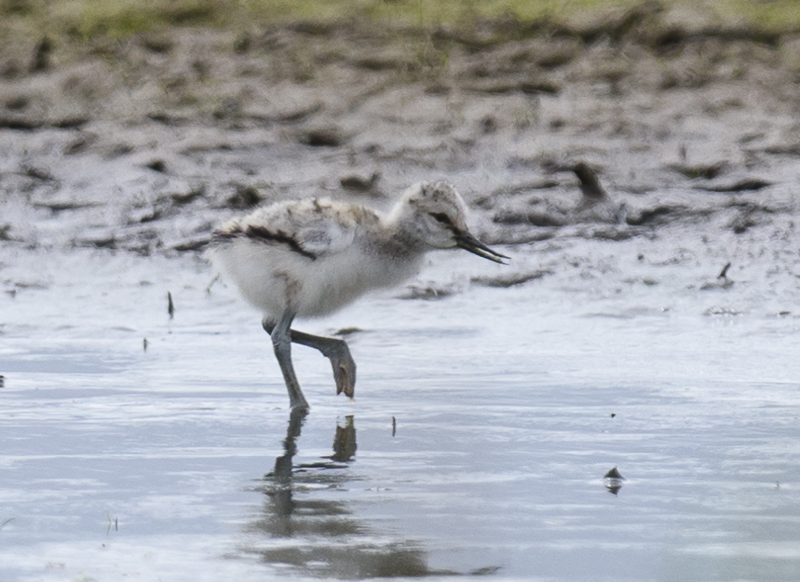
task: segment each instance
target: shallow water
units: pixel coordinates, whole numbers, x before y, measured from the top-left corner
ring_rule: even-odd
[[[396,292],[371,298],[327,320],[306,322],[304,329],[325,334],[350,325],[362,329],[348,339],[360,369],[355,401],[335,396],[328,363],[317,354],[297,347],[294,359],[313,410],[304,418],[290,418],[285,390],[257,317],[222,283],[205,292],[211,276],[203,262],[83,251],[45,254],[22,251],[6,258],[5,276],[30,283],[0,298],[5,319],[0,350],[3,448],[0,463],[0,580],[267,580],[289,573],[296,579],[486,575],[541,580],[795,580],[800,569],[800,442],[797,438],[800,405],[797,320],[792,314],[775,315],[797,298],[788,278],[771,293],[742,284],[725,291],[698,292],[692,269],[665,273],[660,266],[625,267],[626,243],[615,243],[627,281],[611,269],[582,287],[568,270],[510,289],[460,285],[464,292],[436,301],[399,300]],[[422,273],[421,282],[458,285],[471,275],[497,276],[503,268],[444,252]],[[602,477],[615,465],[625,478],[614,495]],[[584,254],[605,253],[602,243],[581,243]],[[638,276],[662,276],[662,285],[640,285]],[[175,297],[175,319],[167,317],[167,290]],[[518,250],[517,265],[539,260]]]

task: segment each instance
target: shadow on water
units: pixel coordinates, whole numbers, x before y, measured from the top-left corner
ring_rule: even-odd
[[[264,484],[257,489],[266,495],[262,517],[247,528],[265,539],[244,550],[271,565],[295,568],[297,573],[315,577],[358,579],[378,577],[420,577],[436,575],[457,575],[461,573],[447,570],[433,570],[428,567],[426,552],[407,540],[398,541],[379,533],[356,517],[346,501],[328,498],[326,494],[341,488],[354,479],[349,465],[356,453],[356,431],[353,416],[347,416],[344,425],[337,423],[333,444],[333,454],[313,463],[295,465],[293,461],[306,412],[293,410],[290,416],[284,446],[284,454],[276,459],[274,469],[264,477]]]

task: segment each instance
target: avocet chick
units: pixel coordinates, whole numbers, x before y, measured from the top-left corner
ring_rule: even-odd
[[[215,231],[210,254],[213,264],[236,284],[246,300],[264,313],[263,327],[269,333],[288,390],[291,407],[309,408],[296,377],[291,359],[291,342],[317,349],[330,360],[338,393],[353,397],[357,367],[344,340],[317,336],[290,329],[295,317],[311,317],[329,314],[352,302],[367,291],[397,285],[419,272],[426,251],[458,247],[502,265],[507,257],[482,244],[468,231],[466,204],[451,183],[441,182],[420,182],[409,188],[386,216],[367,207],[322,199],[279,202],[259,209],[247,216],[230,220]]]

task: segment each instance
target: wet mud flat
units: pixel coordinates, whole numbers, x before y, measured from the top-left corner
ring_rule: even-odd
[[[144,35],[69,58],[49,49],[43,68],[27,71],[36,43],[4,53],[0,142],[0,359],[3,449],[0,455],[0,578],[14,580],[139,579],[236,579],[490,576],[558,580],[794,580],[798,571],[798,305],[796,67],[791,33],[770,36],[682,24],[678,15],[658,12],[613,33],[516,32],[501,22],[475,28],[468,37],[445,31],[387,33],[346,25],[302,24],[242,34],[188,29],[166,37]],[[313,408],[306,418],[293,417],[259,320],[224,283],[216,283],[201,254],[213,225],[234,213],[277,199],[323,194],[386,208],[399,190],[418,179],[451,180],[472,204],[478,233],[514,259],[507,268],[451,253],[435,254],[417,280],[325,320],[302,322],[309,331],[330,334],[345,329],[360,369],[356,401],[336,398],[327,362],[298,348],[296,366]],[[579,161],[597,173],[603,193],[581,194]],[[644,34],[655,23],[672,35]],[[603,480],[614,466],[625,480]],[[174,318],[167,313],[167,292],[174,298]]]
[[[299,23],[241,32],[183,28],[113,41],[101,38],[80,43],[9,36],[3,48],[0,92],[2,237],[12,243],[120,249],[141,253],[197,251],[207,240],[211,225],[227,214],[281,198],[329,195],[384,206],[402,189],[418,179],[449,178],[481,212],[485,235],[493,241],[521,244],[556,235],[574,224],[589,237],[649,236],[665,223],[716,220],[739,233],[794,209],[789,189],[799,153],[796,118],[800,35],[706,22],[701,16],[646,3],[612,18],[572,26],[489,21],[464,30],[443,28],[422,31],[357,23]],[[582,200],[571,168],[580,161],[597,172],[611,199],[595,205]]]

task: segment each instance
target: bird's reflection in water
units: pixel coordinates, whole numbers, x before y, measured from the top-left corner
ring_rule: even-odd
[[[264,515],[248,528],[261,537],[246,552],[257,554],[266,563],[297,568],[300,573],[317,577],[358,578],[454,574],[456,572],[433,571],[428,568],[426,553],[405,540],[398,541],[374,531],[371,527],[356,518],[345,500],[331,499],[331,493],[353,479],[348,463],[353,460],[356,450],[356,431],[353,416],[346,417],[344,424],[337,423],[333,445],[333,454],[313,463],[295,465],[293,461],[306,412],[301,410],[292,410],[284,443],[284,454],[276,459],[274,470],[265,476],[263,486],[259,488],[268,498],[264,506]]]

